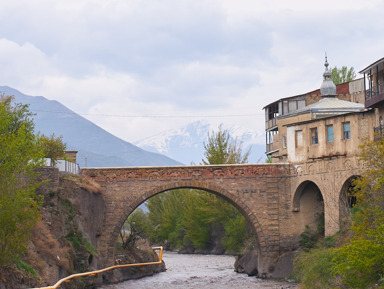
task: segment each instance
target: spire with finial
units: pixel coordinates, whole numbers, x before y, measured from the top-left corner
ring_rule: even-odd
[[[331,77],[331,73],[328,68],[329,65],[327,59],[327,54],[325,54],[325,60],[324,67],[325,65],[325,70],[323,74],[324,79],[320,88],[321,96],[326,97],[335,97],[336,95],[336,86],[332,80]]]

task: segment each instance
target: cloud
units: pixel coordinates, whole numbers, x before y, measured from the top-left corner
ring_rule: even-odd
[[[50,64],[49,60],[43,51],[42,51],[29,42],[26,42],[21,45],[7,39],[3,38],[0,41],[0,65],[2,68],[0,71],[0,78],[4,85],[24,85],[28,86],[32,84],[39,83],[42,77],[43,76],[55,73],[55,69]]]
[[[0,63],[4,68],[0,73],[3,83],[32,95],[40,95],[57,100],[117,135],[131,141],[195,120],[200,116],[222,116],[218,121],[244,125],[263,130],[264,122],[262,107],[280,98],[304,93],[318,88],[322,80],[324,54],[326,50],[331,66],[354,66],[356,71],[382,57],[384,38],[378,36],[384,31],[383,1],[338,0],[317,2],[270,0],[181,0],[82,0],[53,1],[49,0],[13,0],[2,4],[0,8],[0,25],[2,32],[0,42]]]

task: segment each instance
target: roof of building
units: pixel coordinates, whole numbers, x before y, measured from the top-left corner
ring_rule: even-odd
[[[362,73],[362,74],[367,72],[373,68],[373,67],[378,66],[381,64],[383,64],[384,66],[384,57],[380,59],[373,63],[369,65],[358,73]]]
[[[338,99],[339,98],[330,98],[326,97],[328,98],[324,98],[317,102],[295,111],[289,114],[280,116],[277,118],[285,118],[293,116],[302,114],[311,113],[318,115],[329,115],[342,114],[352,112],[358,112],[364,110],[365,108],[364,104],[351,102]]]
[[[282,126],[288,127],[300,125],[316,122],[321,120],[332,119],[336,117],[348,115],[352,115],[357,113],[361,113],[372,112],[372,110],[362,110],[364,111],[355,112],[351,112],[335,115],[324,115],[324,117],[313,119],[308,120],[304,121],[299,121],[285,124]]]

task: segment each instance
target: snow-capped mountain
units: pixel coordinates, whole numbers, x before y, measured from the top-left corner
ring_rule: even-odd
[[[175,129],[164,131],[156,135],[134,142],[134,144],[145,150],[163,154],[171,158],[179,161],[185,164],[200,164],[205,157],[204,154],[204,145],[207,141],[208,133],[214,131],[218,131],[218,126],[209,122],[204,120],[190,123],[186,126]],[[243,142],[243,152],[244,152],[251,148],[251,153],[248,160],[249,163],[256,163],[265,162],[266,158],[265,153],[265,133],[238,126],[228,127],[223,126],[224,129],[229,129],[231,136]]]

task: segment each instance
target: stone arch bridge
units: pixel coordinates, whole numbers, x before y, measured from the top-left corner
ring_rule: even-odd
[[[113,265],[115,245],[120,230],[127,217],[143,202],[155,195],[169,190],[181,188],[192,188],[204,190],[215,194],[225,199],[237,208],[244,216],[253,230],[256,237],[259,252],[258,269],[260,276],[268,276],[273,269],[280,255],[298,247],[299,237],[306,225],[315,227],[318,215],[325,212],[331,214],[325,220],[338,220],[326,226],[326,234],[331,234],[338,230],[339,216],[338,205],[330,201],[327,195],[339,197],[340,193],[320,191],[327,188],[311,178],[303,171],[303,166],[298,167],[288,164],[246,164],[242,165],[179,166],[165,167],[94,168],[82,168],[82,174],[92,179],[101,185],[106,206],[102,234],[98,237],[99,265],[108,266]],[[336,207],[338,213],[333,213]],[[324,208],[324,204],[329,207]]]

